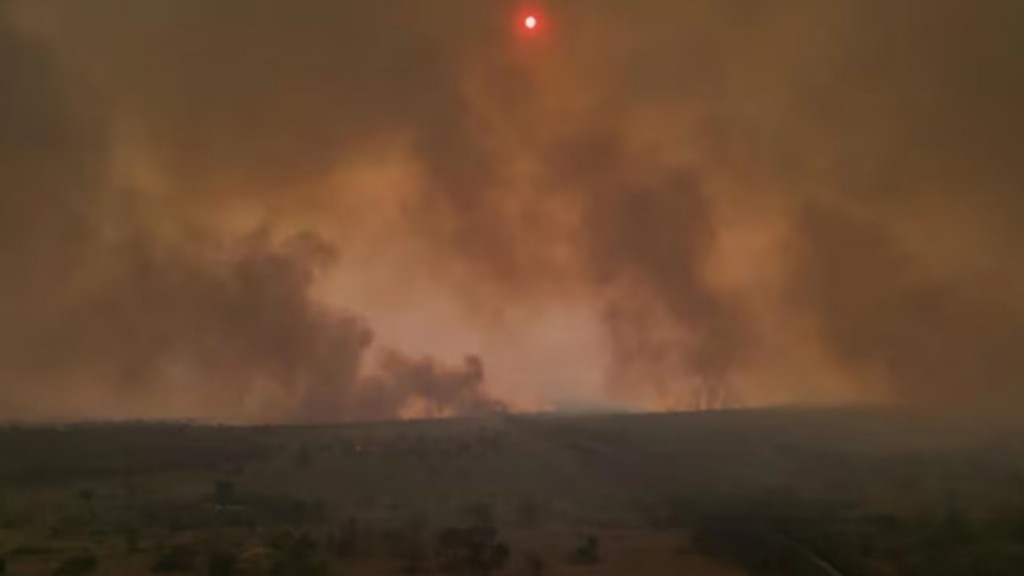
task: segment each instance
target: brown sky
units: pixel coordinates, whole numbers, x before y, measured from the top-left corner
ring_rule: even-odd
[[[1024,395],[1024,111],[1024,9],[1012,0],[910,2],[704,0],[554,1],[535,3],[545,26],[528,36],[515,26],[526,5],[513,0],[297,0],[0,0],[0,418],[197,417],[237,421],[374,418],[414,414],[462,414],[585,403],[660,408],[897,400],[921,407],[1019,407]]]

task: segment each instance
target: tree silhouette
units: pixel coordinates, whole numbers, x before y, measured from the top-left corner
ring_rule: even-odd
[[[508,546],[497,539],[497,530],[491,526],[476,526],[468,528],[448,528],[441,532],[438,539],[437,554],[440,566],[445,572],[470,576],[487,576],[504,567],[508,560],[510,553]]]

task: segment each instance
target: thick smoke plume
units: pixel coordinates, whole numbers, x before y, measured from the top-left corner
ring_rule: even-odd
[[[1015,351],[1024,341],[1023,132],[1024,10],[1012,1],[896,3],[719,0],[544,3],[544,33],[525,37],[514,25],[518,2],[202,0],[8,0],[0,5],[0,394],[0,417],[189,416],[235,420],[322,420],[472,414],[581,401],[682,409],[797,402],[896,401],[929,408],[1016,406],[1024,395],[1024,367]]]

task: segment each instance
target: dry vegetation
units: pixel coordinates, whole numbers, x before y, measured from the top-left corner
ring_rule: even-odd
[[[1024,458],[1016,428],[996,434],[879,412],[831,411],[762,411],[649,416],[527,417],[306,427],[225,428],[181,424],[85,425],[56,428],[10,427],[0,430],[0,575],[152,574],[271,575],[387,574],[656,575],[806,574],[881,575],[1012,575],[1024,559]]]

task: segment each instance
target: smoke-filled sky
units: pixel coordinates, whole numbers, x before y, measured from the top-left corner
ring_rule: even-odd
[[[515,0],[0,0],[0,419],[193,417],[229,421],[333,420],[467,414],[584,405],[674,409],[795,403],[898,402],[924,408],[1024,406],[1024,5],[1014,0],[865,2],[857,0],[549,0],[528,5]],[[526,33],[520,20],[531,9],[542,17],[538,31]]]

